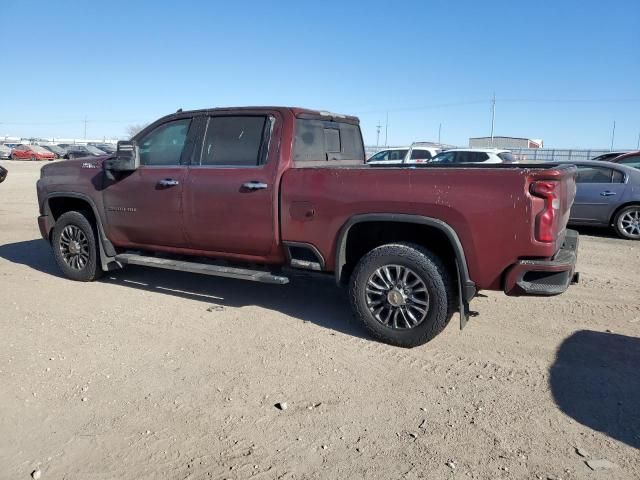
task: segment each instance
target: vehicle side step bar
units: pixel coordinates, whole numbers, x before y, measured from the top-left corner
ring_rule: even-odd
[[[178,271],[238,279],[281,285],[289,283],[288,277],[275,275],[269,272],[261,270],[253,270],[241,268],[237,268],[169,259],[129,253],[119,254],[115,257],[116,261],[126,265],[135,265],[159,268]]]

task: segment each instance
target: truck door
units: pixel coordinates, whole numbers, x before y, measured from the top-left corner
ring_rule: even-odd
[[[576,195],[571,214],[571,220],[577,223],[609,224],[611,213],[616,204],[620,203],[625,191],[624,175],[617,170],[603,166],[579,165],[576,181],[577,185]]]
[[[180,118],[161,124],[138,140],[140,151],[140,166],[136,171],[107,182],[103,195],[107,221],[105,225],[109,238],[117,244],[135,246],[186,247],[186,242],[182,213],[182,194],[187,171],[188,158],[193,152],[193,143],[189,140],[195,129],[190,129],[193,118]]]
[[[276,182],[278,163],[275,153],[278,149],[279,124],[272,115],[241,113],[226,114],[220,113],[208,118],[200,154],[189,167],[184,191],[185,226],[190,247],[199,250],[262,257],[268,255],[274,245],[277,234],[276,227],[278,203],[278,186]]]

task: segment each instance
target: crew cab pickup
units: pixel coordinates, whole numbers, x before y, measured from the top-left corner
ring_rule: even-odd
[[[348,286],[353,311],[376,339],[407,348],[425,343],[442,331],[457,310],[463,327],[470,315],[469,303],[480,290],[500,290],[509,295],[553,295],[563,293],[576,278],[578,235],[566,227],[575,193],[575,166],[547,164],[367,166],[358,118],[307,109],[275,107],[248,107],[175,112],[154,122],[129,141],[119,143],[116,154],[54,163],[44,167],[37,185],[40,213],[38,221],[42,236],[51,243],[55,260],[64,274],[75,281],[95,281],[103,272],[133,264],[277,284],[287,283],[291,268],[333,274],[338,285]]]

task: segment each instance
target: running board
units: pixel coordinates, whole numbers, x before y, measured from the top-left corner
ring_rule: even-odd
[[[171,270],[223,277],[266,283],[283,285],[289,282],[288,277],[274,275],[267,271],[228,267],[201,263],[183,261],[149,256],[127,253],[119,254],[115,257],[116,261],[126,265],[135,265],[159,268]]]

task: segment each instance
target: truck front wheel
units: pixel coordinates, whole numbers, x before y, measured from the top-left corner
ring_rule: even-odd
[[[445,328],[454,312],[455,298],[455,289],[449,273],[440,258],[421,246],[408,243],[396,243],[380,246],[370,251],[360,259],[351,277],[350,286],[350,297],[354,314],[362,321],[369,332],[376,338],[386,343],[407,348],[421,345],[431,340]]]
[[[53,229],[52,240],[53,253],[58,266],[68,278],[78,281],[92,281],[100,277],[102,272],[99,262],[99,252],[94,228],[85,215],[77,211],[71,211],[65,213],[58,218]]]

